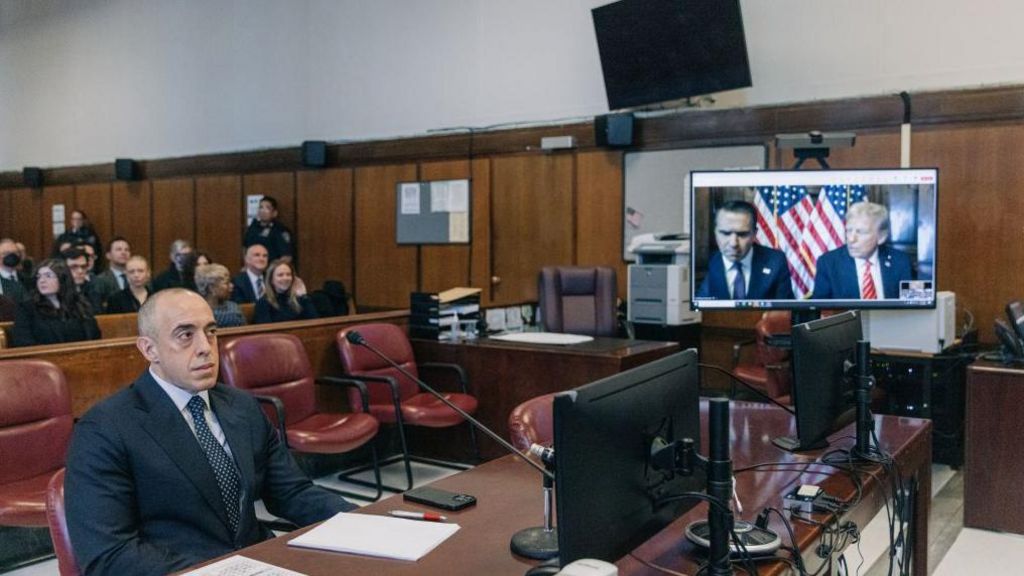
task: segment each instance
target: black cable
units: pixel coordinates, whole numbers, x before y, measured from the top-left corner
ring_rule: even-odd
[[[666,504],[682,500],[695,499],[707,502],[718,509],[721,512],[725,513],[730,519],[734,518],[734,513],[727,503],[723,503],[718,499],[704,493],[696,492],[686,492],[669,496],[655,500],[655,507],[660,507]],[[748,565],[744,567],[751,574],[757,575],[756,567],[753,564],[751,555],[747,549],[745,544],[739,537],[734,528],[734,522],[729,522],[732,526],[730,529],[732,540],[740,551],[741,559]]]
[[[758,389],[751,384],[740,378],[730,371],[716,365],[704,363],[698,363],[698,367],[711,369],[724,374],[742,385],[748,390],[753,392],[766,401],[780,408],[794,416],[797,414],[794,409],[779,402]]]

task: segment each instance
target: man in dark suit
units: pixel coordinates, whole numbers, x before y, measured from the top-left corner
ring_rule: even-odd
[[[68,528],[76,559],[85,574],[166,574],[269,538],[272,534],[255,520],[254,501],[261,498],[270,512],[303,526],[354,508],[353,504],[315,485],[301,473],[275,429],[250,394],[217,383],[218,361],[216,326],[211,309],[199,295],[183,289],[169,289],[151,295],[139,312],[138,348],[151,366],[130,386],[91,408],[78,423],[68,452],[65,494]]]
[[[157,292],[166,289],[180,287],[194,289],[194,285],[189,285],[191,280],[185,277],[185,269],[192,257],[193,249],[188,240],[178,239],[172,242],[169,255],[171,262],[169,268],[155,277],[152,282],[153,291]]]
[[[278,204],[275,198],[270,196],[263,196],[260,201],[257,216],[252,221],[246,231],[244,238],[243,247],[249,247],[256,243],[264,245],[267,249],[269,254],[269,261],[281,259],[291,263],[295,257],[294,238],[291,232],[278,218]]]
[[[0,295],[5,296],[16,303],[23,301],[28,297],[28,282],[18,272],[17,267],[22,260],[16,243],[13,239],[3,237],[0,241]]]
[[[785,256],[781,251],[755,244],[756,214],[754,206],[747,201],[729,201],[719,208],[715,215],[714,232],[719,250],[710,256],[707,274],[696,293],[696,298],[734,300],[781,300],[794,298],[788,264]]]
[[[231,300],[239,304],[256,302],[262,295],[265,289],[263,277],[269,262],[268,251],[263,244],[253,244],[244,249],[244,269],[231,280],[233,286]]]
[[[887,209],[883,205],[864,201],[853,204],[848,210],[845,225],[846,244],[824,254],[817,260],[815,281],[812,299],[899,299],[899,281],[913,279],[912,265],[908,255],[885,244],[889,236],[889,221]]]

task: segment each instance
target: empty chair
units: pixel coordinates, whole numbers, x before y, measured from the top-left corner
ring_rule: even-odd
[[[73,425],[70,396],[63,373],[53,363],[37,360],[11,360],[0,362],[0,525],[15,526],[46,527],[46,491],[49,480],[55,472],[63,467]]]
[[[220,347],[221,363],[221,376],[227,384],[250,392],[260,401],[274,408],[270,413],[289,449],[306,453],[337,454],[350,452],[370,442],[377,434],[379,423],[369,410],[368,399],[365,387],[361,382],[336,378],[315,378],[305,348],[296,336],[284,333],[270,333],[242,336],[223,340]],[[317,411],[315,397],[314,383],[349,386],[354,392],[352,397],[359,411],[350,413]],[[359,484],[377,488],[375,500],[381,496],[380,471],[375,447],[370,443],[376,483],[369,483],[342,475],[340,479]],[[340,492],[363,500],[368,497],[357,493]]]
[[[511,443],[518,449],[524,451],[528,450],[532,444],[536,444],[548,446],[553,443],[553,397],[558,393],[549,393],[528,400],[515,407],[509,417],[508,424]]]
[[[782,311],[769,311],[764,313],[755,326],[756,339],[737,343],[733,346],[733,371],[736,376],[765,395],[783,404],[790,404],[790,395],[792,375],[789,349],[772,346],[768,342],[768,337],[774,335],[789,334],[791,330],[790,313]],[[741,363],[742,349],[752,344],[756,346],[753,361]],[[732,397],[736,396],[736,383],[732,382]]]
[[[605,267],[551,267],[543,267],[539,276],[539,302],[544,331],[598,336],[615,336],[617,331],[617,312],[616,308],[617,288],[616,273],[614,269]]]
[[[346,376],[365,381],[369,392],[369,411],[383,423],[394,424],[398,428],[409,489],[413,484],[410,460],[416,459],[444,465],[439,462],[410,456],[407,443],[405,429],[408,425],[435,428],[453,427],[464,422],[464,418],[428,392],[419,390],[419,385],[365,347],[353,344],[347,340],[347,333],[357,331],[370,344],[414,376],[419,377],[419,370],[409,341],[404,329],[392,324],[376,323],[360,325],[340,331],[337,336],[337,345]],[[468,394],[468,385],[464,370],[455,364],[425,363],[419,367],[433,369],[444,369],[458,376],[461,393],[444,392],[445,398],[470,415],[476,411],[478,403],[476,398]],[[479,451],[473,427],[467,423],[474,456],[479,460]]]
[[[74,556],[66,521],[66,516],[64,504],[64,480],[65,472],[63,468],[51,477],[46,492],[46,511],[50,535],[58,562],[59,576],[78,576],[81,572]]]

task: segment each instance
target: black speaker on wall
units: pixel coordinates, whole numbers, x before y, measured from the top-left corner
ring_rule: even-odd
[[[33,188],[40,188],[43,184],[43,172],[41,168],[35,167],[23,167],[23,179],[25,186]]]
[[[320,168],[326,166],[327,143],[324,141],[305,141],[302,143],[301,156],[303,166],[307,167]]]
[[[115,160],[115,176],[117,180],[128,181],[136,180],[138,176],[137,165],[136,161],[129,159],[121,158]]]
[[[594,119],[595,131],[595,141],[598,146],[607,146],[611,147],[630,146],[633,142],[634,115],[630,113],[617,113],[598,116]]]

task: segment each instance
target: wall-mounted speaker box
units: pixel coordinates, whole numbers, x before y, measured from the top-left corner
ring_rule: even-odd
[[[607,146],[611,147],[632,145],[633,141],[634,115],[630,113],[617,113],[598,116],[594,119],[595,133],[595,141],[598,146]]]
[[[115,176],[117,180],[128,181],[136,180],[138,176],[137,163],[130,159],[121,158],[115,160]]]
[[[324,141],[305,141],[302,143],[301,156],[303,166],[317,168],[326,166],[327,143]]]
[[[25,167],[23,170],[23,179],[25,186],[33,188],[40,188],[43,184],[43,172],[41,168],[35,167]]]

